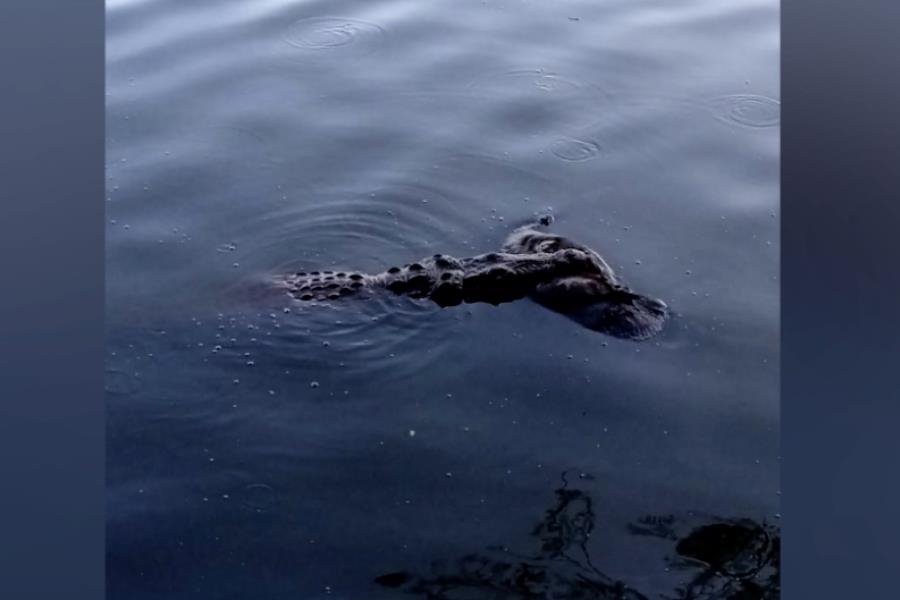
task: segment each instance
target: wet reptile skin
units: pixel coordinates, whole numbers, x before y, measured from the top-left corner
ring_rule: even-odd
[[[660,331],[668,315],[668,309],[662,301],[635,293],[619,281],[610,266],[592,249],[563,237],[542,231],[552,222],[548,216],[518,229],[509,235],[500,251],[464,258],[438,254],[401,267],[394,267],[377,274],[325,271],[304,272],[287,275],[283,280],[293,298],[303,301],[320,301],[335,300],[384,290],[418,299],[429,299],[444,308],[466,303],[484,302],[496,305],[528,298],[549,309],[562,314],[590,329],[621,338],[640,340],[651,337]]]

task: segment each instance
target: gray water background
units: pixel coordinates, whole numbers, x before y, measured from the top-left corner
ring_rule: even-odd
[[[671,590],[678,577],[663,567],[664,546],[630,535],[625,524],[646,514],[708,514],[777,522],[779,485],[778,382],[778,5],[771,0],[608,0],[591,2],[451,1],[109,0],[107,12],[107,229],[108,581],[110,598],[310,599],[395,597],[371,582],[379,573],[419,568],[493,545],[528,549],[531,528],[552,502],[562,472],[583,474],[578,486],[593,496],[598,523],[589,544],[595,565],[650,596]],[[494,250],[511,228],[546,210],[557,216],[554,230],[598,249],[634,288],[665,300],[677,314],[661,337],[639,344],[603,337],[526,301],[496,307],[474,305],[445,310],[401,298],[302,307],[265,292],[266,279],[290,269],[336,268],[374,271],[439,252],[461,256]]]

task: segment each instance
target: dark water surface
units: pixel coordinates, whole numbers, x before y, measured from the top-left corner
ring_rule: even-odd
[[[778,5],[773,0],[403,1],[109,0],[107,65],[108,581],[110,599],[390,599],[416,582],[440,581],[434,562],[490,551],[566,562],[566,550],[547,557],[539,523],[560,499],[561,488],[591,499],[590,528],[559,525],[588,553],[594,573],[644,595],[570,589],[546,597],[660,597],[691,578],[668,562],[676,537],[640,535],[634,524],[749,519],[770,528],[778,525]],[[635,344],[589,331],[528,301],[443,309],[399,297],[324,305],[294,303],[266,292],[265,280],[287,270],[326,268],[375,271],[437,252],[466,256],[496,249],[510,228],[551,209],[556,231],[598,249],[635,289],[665,300],[678,315],[656,340]],[[517,598],[527,589],[493,584],[441,591],[445,598]]]

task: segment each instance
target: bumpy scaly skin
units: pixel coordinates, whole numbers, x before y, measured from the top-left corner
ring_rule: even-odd
[[[618,281],[612,269],[595,251],[572,240],[538,230],[551,222],[548,216],[537,223],[521,227],[510,234],[501,251],[462,259],[439,254],[399,268],[395,267],[375,275],[329,271],[296,273],[285,278],[289,293],[299,300],[334,300],[364,292],[382,289],[420,299],[429,299],[443,308],[464,303],[486,302],[496,305],[528,297],[543,306],[566,316],[593,330],[628,339],[645,339],[659,332],[667,316],[667,306],[660,301],[633,293]]]
[[[463,303],[485,302],[495,304],[513,301],[525,297],[538,286],[566,274],[574,275],[590,267],[590,258],[582,252],[570,249],[548,254],[491,253],[463,259],[438,254],[400,268],[395,267],[375,275],[327,271],[296,274],[287,278],[290,294],[301,300],[333,300],[359,292],[380,288],[415,298],[428,298],[443,307],[454,306]]]

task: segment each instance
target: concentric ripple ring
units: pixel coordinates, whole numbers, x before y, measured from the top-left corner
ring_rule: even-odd
[[[563,160],[573,162],[580,162],[589,160],[598,157],[601,151],[599,144],[590,140],[585,140],[573,138],[560,138],[551,144],[550,150],[554,155]]]
[[[755,128],[764,128],[778,125],[780,121],[780,102],[769,97],[758,95],[730,95],[717,98],[711,102],[711,107],[717,118],[724,122]]]
[[[321,51],[333,50],[348,46],[366,46],[371,50],[380,42],[384,35],[384,30],[377,24],[356,19],[333,17],[312,17],[298,20],[291,24],[283,34],[284,41],[288,44],[297,48],[308,50]]]

